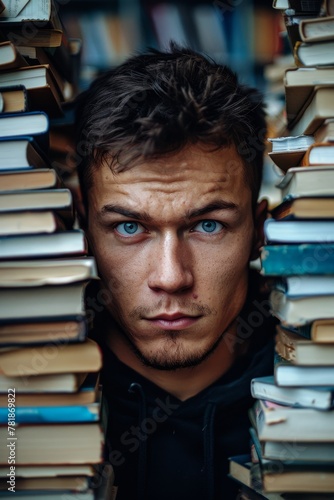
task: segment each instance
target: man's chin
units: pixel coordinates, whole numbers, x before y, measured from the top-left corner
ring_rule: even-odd
[[[214,352],[220,343],[221,337],[213,344],[209,346],[198,353],[198,347],[195,347],[192,352],[188,349],[180,345],[178,346],[176,342],[169,346],[165,345],[165,346],[150,350],[150,352],[145,352],[146,350],[135,345],[130,341],[131,348],[136,356],[144,366],[163,371],[173,371],[182,369],[191,368],[198,366]]]

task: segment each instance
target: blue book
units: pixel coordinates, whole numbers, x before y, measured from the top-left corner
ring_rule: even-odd
[[[100,405],[99,401],[88,405],[68,406],[41,406],[15,407],[15,425],[20,424],[62,423],[70,423],[91,422],[95,422],[99,421]],[[11,418],[7,408],[0,407],[0,424],[9,424]]]
[[[284,276],[307,275],[323,275],[334,274],[334,243],[304,243],[299,244],[291,244],[269,245],[263,246],[261,250],[261,274],[267,276]]]

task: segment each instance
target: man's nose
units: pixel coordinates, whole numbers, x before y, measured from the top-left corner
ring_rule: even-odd
[[[181,292],[190,288],[193,286],[192,259],[189,248],[185,240],[175,234],[168,234],[158,239],[152,249],[153,251],[151,257],[150,268],[150,272],[148,284],[151,289],[157,291],[164,291],[168,293],[172,293]]]

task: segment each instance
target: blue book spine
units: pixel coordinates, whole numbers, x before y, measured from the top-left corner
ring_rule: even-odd
[[[334,274],[334,244],[328,243],[320,243],[318,244],[293,244],[271,245],[265,245],[261,251],[261,274],[267,276],[284,276],[307,275],[323,275]]]
[[[6,424],[10,421],[16,424],[54,423],[70,423],[91,422],[95,422],[99,420],[99,403],[92,403],[94,404],[83,406],[68,406],[28,407],[15,407],[15,421],[13,418],[13,413],[8,414],[8,408],[0,408],[0,424]]]

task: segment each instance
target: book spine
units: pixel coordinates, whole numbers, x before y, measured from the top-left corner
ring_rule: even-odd
[[[261,274],[267,276],[278,276],[311,275],[325,275],[334,274],[334,244],[326,243],[321,243],[317,244],[266,245],[262,248],[261,255]]]

